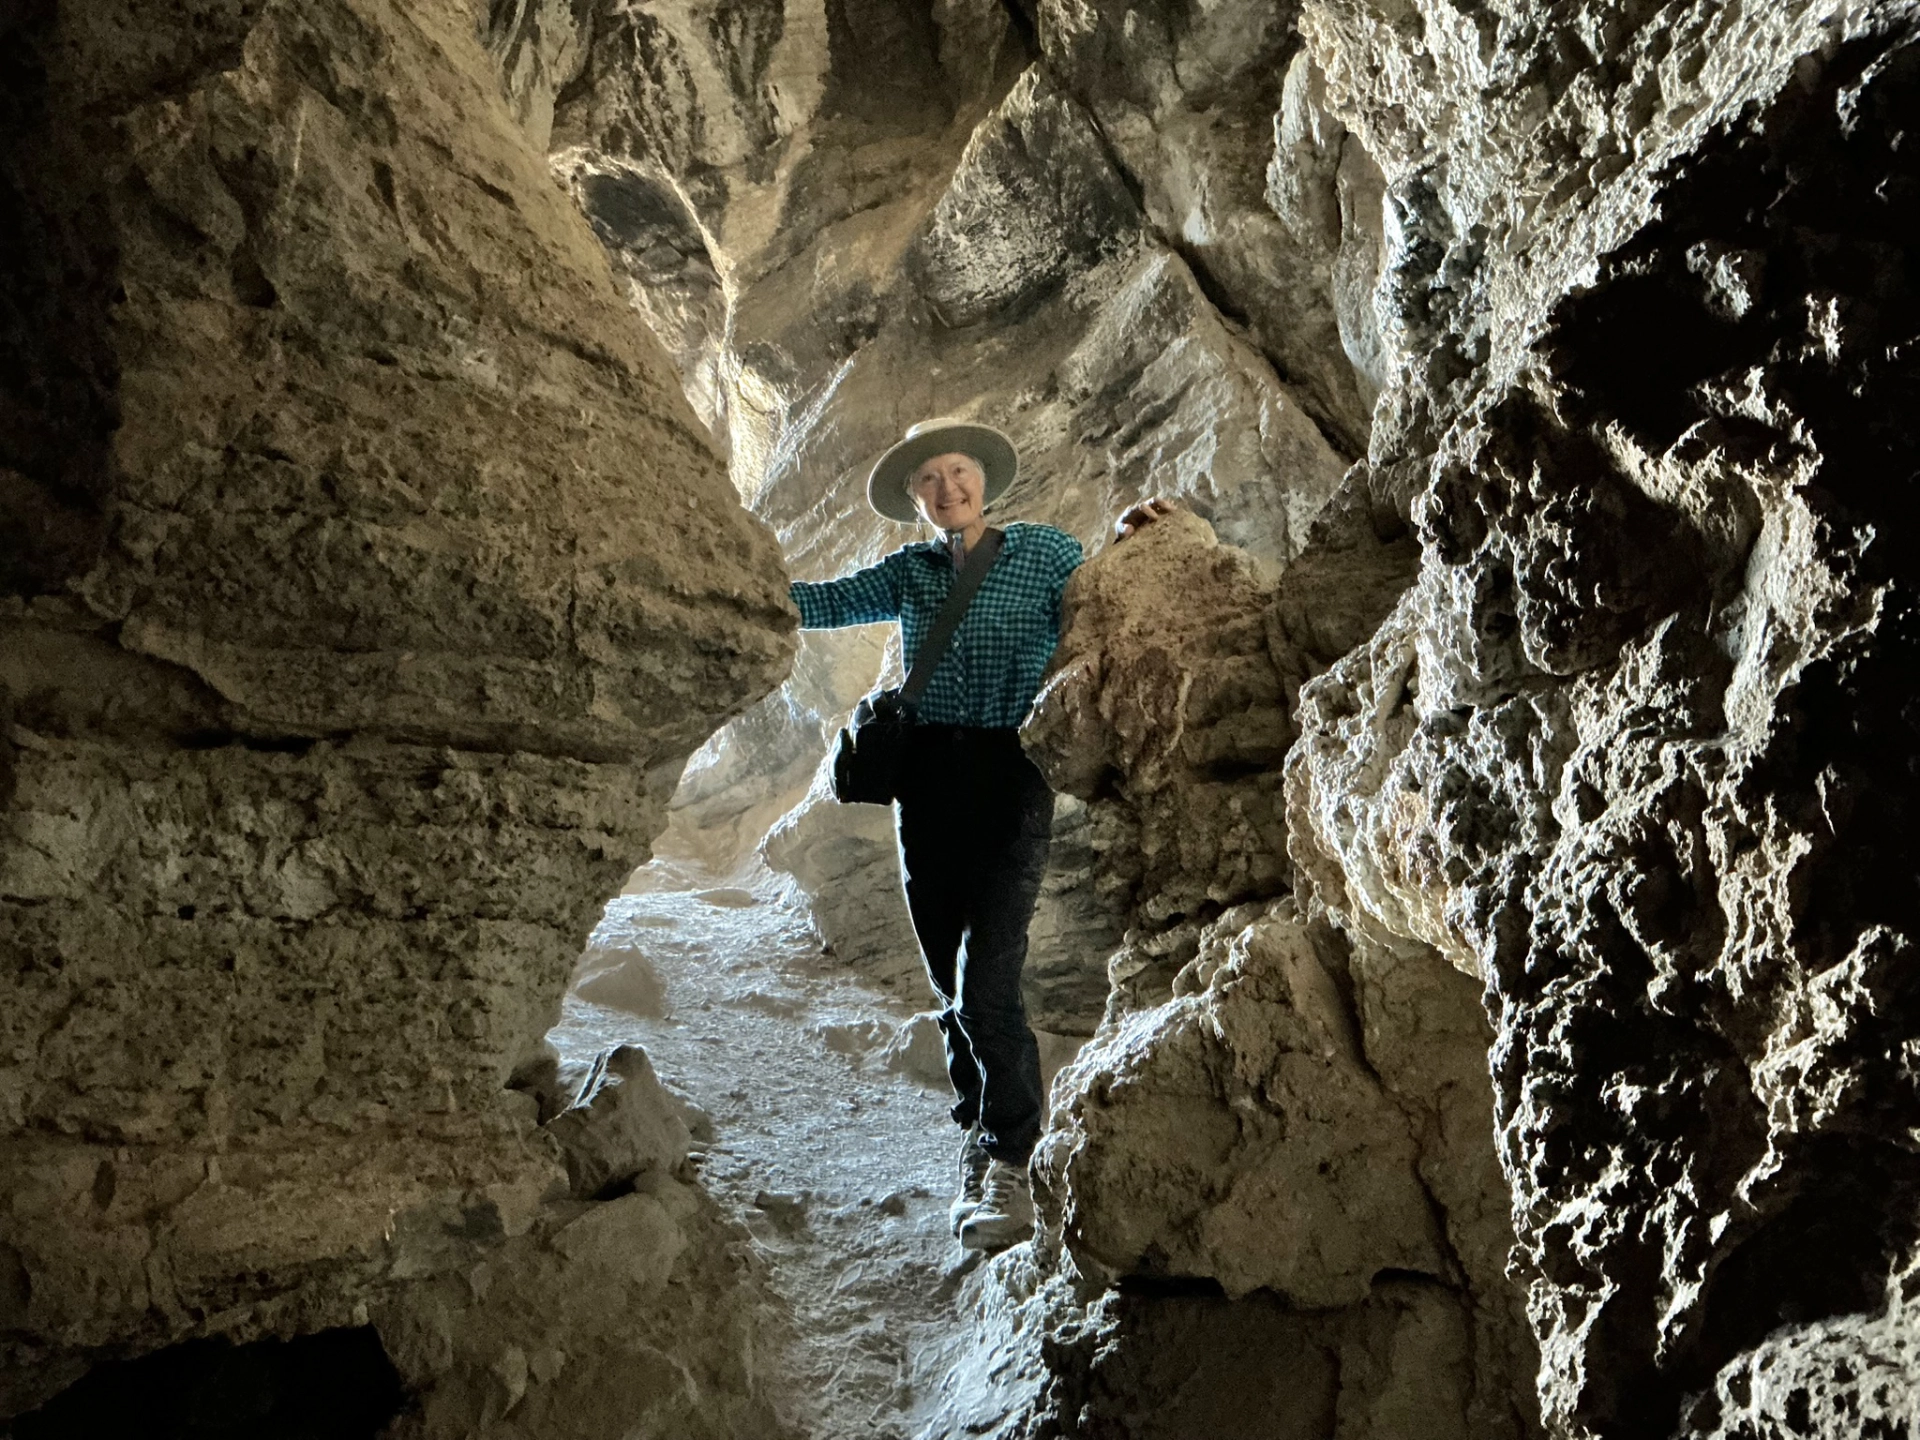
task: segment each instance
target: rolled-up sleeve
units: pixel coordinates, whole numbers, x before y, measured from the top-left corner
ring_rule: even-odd
[[[1052,556],[1057,575],[1054,591],[1054,603],[1056,618],[1059,613],[1060,605],[1065,586],[1073,573],[1084,561],[1084,551],[1079,541],[1072,536],[1060,531],[1053,531],[1050,537],[1052,544]]]
[[[884,562],[827,582],[791,582],[788,594],[801,614],[802,629],[824,629],[893,621],[900,617],[900,588],[892,566]]]

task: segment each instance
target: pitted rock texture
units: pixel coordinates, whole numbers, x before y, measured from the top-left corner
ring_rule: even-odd
[[[340,1325],[411,1279],[468,1262],[487,1241],[534,1226],[560,1173],[526,1106],[500,1087],[548,1025],[596,911],[665,823],[665,802],[689,750],[779,680],[793,648],[777,548],[740,506],[669,365],[623,304],[601,249],[511,115],[465,5],[231,4],[120,18],[77,2],[7,16],[4,186],[7,530],[0,537],[0,949],[7,957],[0,1021],[0,1267],[8,1276],[0,1403],[10,1414],[65,1383],[94,1355],[135,1351],[211,1330],[242,1337]]]
[[[1913,1267],[1908,1265],[1890,1281],[1885,1307],[1877,1313],[1847,1315],[1805,1325],[1784,1327],[1722,1369],[1711,1390],[1694,1397],[1685,1428],[1716,1440],[1782,1440],[1795,1435],[1897,1436],[1910,1432],[1920,1409],[1920,1358],[1915,1355]]]
[[[1531,1388],[1538,1362],[1519,1289],[1504,1274],[1512,1237],[1494,1143],[1485,1022],[1475,986],[1433,953],[1398,955],[1347,942],[1324,922],[1304,922],[1286,899],[1230,910],[1200,933],[1167,1001],[1114,1015],[1055,1084],[1053,1117],[1035,1165],[1043,1229],[1034,1246],[994,1262],[971,1287],[975,1343],[944,1387],[943,1432],[1015,1437],[1106,1435],[1122,1425],[1160,1436],[1528,1436],[1540,1433]]]
[[[1342,934],[1296,909],[1280,783],[1302,685],[1339,647],[1376,625],[1415,576],[1413,549],[1391,495],[1375,496],[1359,471],[1324,506],[1302,551],[1280,572],[1216,540],[1203,520],[1179,512],[1092,560],[1069,585],[1069,625],[1025,741],[1056,783],[1089,794],[1111,837],[1100,871],[1181,903],[1135,905],[1136,926],[1110,963],[1106,1022],[1054,1088],[1054,1110],[1035,1165],[1043,1220],[1037,1312],[998,1268],[982,1283],[982,1347],[1028,1377],[1026,1399],[1001,1397],[1003,1433],[1077,1434],[1108,1406],[1182,1415],[1193,1390],[1132,1348],[1183,1324],[1229,1333],[1241,1305],[1252,1328],[1279,1324],[1314,1354],[1336,1354],[1405,1302],[1423,1317],[1395,1361],[1376,1371],[1355,1360],[1337,1387],[1341,1435],[1399,1434],[1404,1396],[1422,1395],[1431,1433],[1522,1436],[1538,1432],[1531,1387],[1538,1360],[1505,1259],[1514,1239],[1493,1136],[1487,1029],[1476,986],[1427,945]],[[1305,1385],[1256,1421],[1252,1433],[1314,1433],[1325,1393]],[[1176,1305],[1155,1287],[1218,1285],[1227,1302]]]
[[[1306,673],[1305,665],[1272,622],[1274,582],[1252,555],[1217,542],[1207,522],[1183,510],[1151,526],[1074,574],[1063,599],[1063,637],[1021,739],[1054,788],[1090,802],[1103,837],[1095,884],[1121,896],[1138,920],[1156,926],[1200,911],[1277,893],[1286,883],[1285,835],[1277,765],[1292,738],[1287,701]]]
[[[1899,1352],[1900,1310],[1884,1297],[1911,1250],[1913,1089],[1896,1062],[1917,1026],[1903,956],[1916,923],[1911,860],[1913,579],[1904,490],[1911,436],[1913,277],[1903,240],[1914,224],[1912,7],[1668,8],[1589,31],[1584,52],[1543,8],[1473,32],[1422,5],[1417,30],[1365,5],[1310,4],[1301,21],[1333,109],[1381,163],[1401,248],[1383,282],[1401,378],[1382,400],[1371,445],[1375,470],[1419,477],[1412,504],[1424,552],[1419,583],[1369,646],[1305,688],[1289,786],[1298,870],[1344,925],[1386,947],[1431,944],[1488,985],[1498,1119],[1549,1427],[1571,1435],[1849,1433],[1899,1393],[1848,1388]]]

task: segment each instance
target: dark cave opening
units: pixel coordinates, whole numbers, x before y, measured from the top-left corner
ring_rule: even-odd
[[[10,1433],[14,1440],[80,1440],[84,1437],[140,1436],[147,1440],[372,1440],[403,1410],[408,1397],[373,1326],[327,1330],[288,1340],[267,1339],[238,1345],[220,1337],[188,1341],[132,1359],[102,1363],[36,1411],[14,1419]]]

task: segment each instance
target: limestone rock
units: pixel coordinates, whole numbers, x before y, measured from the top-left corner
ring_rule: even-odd
[[[622,1189],[642,1187],[672,1174],[687,1157],[691,1135],[674,1102],[660,1084],[643,1049],[625,1044],[599,1057],[573,1104],[544,1127],[560,1148],[575,1199],[602,1199]]]
[[[695,1437],[699,1440],[750,1440],[788,1435],[755,1367],[756,1350],[772,1317],[755,1307],[754,1260],[744,1231],[722,1218],[704,1191],[669,1180],[603,1203],[567,1202],[549,1209],[531,1229],[497,1244],[462,1270],[409,1287],[373,1313],[391,1356],[419,1399],[391,1432],[405,1440],[499,1440],[533,1435],[575,1440],[634,1433]]]
[[[1110,1028],[1083,1051],[1066,1080],[1035,1168],[1043,1181],[1043,1208],[1084,1272],[1166,1278],[1213,1278],[1234,1298],[1264,1288],[1311,1309],[1348,1305],[1364,1297],[1374,1276],[1388,1270],[1440,1275],[1446,1271],[1404,1118],[1367,1067],[1334,971],[1283,901],[1279,910],[1216,942],[1227,954],[1198,960],[1182,981],[1200,989]]]
[[[918,998],[927,986],[902,887],[893,814],[890,807],[839,804],[831,796],[829,776],[823,766],[806,800],[778,822],[767,836],[763,852],[770,867],[791,876],[809,898],[815,924],[836,961],[854,968],[897,995]]]
[[[1912,326],[1915,292],[1897,248],[1913,199],[1897,144],[1913,106],[1911,6],[1658,12],[1573,51],[1550,24],[1451,29],[1436,5],[1403,30],[1376,6],[1325,0],[1301,17],[1331,108],[1382,167],[1389,221],[1381,306],[1396,381],[1379,405],[1370,458],[1381,477],[1413,476],[1421,579],[1372,644],[1305,688],[1290,787],[1294,858],[1340,921],[1386,953],[1432,944],[1487,984],[1496,1108],[1549,1430],[1570,1435],[1809,1432],[1816,1406],[1883,1403],[1845,1389],[1897,1351],[1886,1286],[1908,1256],[1913,1172],[1902,1139],[1914,1096],[1888,1065],[1917,1024],[1901,961],[1916,923],[1909,864],[1911,723],[1904,695],[1913,660],[1910,524],[1877,477],[1906,446],[1911,357],[1884,339]]]
[[[710,739],[690,759],[668,808],[668,827],[654,848],[662,857],[694,861],[718,876],[733,873],[755,853],[782,817],[806,801],[823,755],[858,700],[880,684],[897,683],[897,641],[875,626],[806,633],[786,683]]]
[[[1805,1325],[1785,1326],[1723,1368],[1709,1392],[1694,1398],[1686,1413],[1686,1432],[1721,1440],[1750,1436],[1752,1440],[1785,1440],[1790,1435],[1897,1434],[1920,1410],[1920,1362],[1916,1361],[1911,1265],[1890,1282],[1885,1308],[1876,1313],[1847,1315]]]
[[[0,612],[0,952],[0,1190],[10,1277],[26,1300],[0,1340],[0,1414],[28,1407],[87,1363],[215,1330],[241,1339],[354,1323],[356,1310],[530,1228],[559,1172],[524,1100],[500,1087],[548,1026],[594,912],[657,835],[684,756],[779,679],[792,647],[779,553],[743,510],[658,348],[625,308],[599,246],[510,112],[467,5],[216,5],[105,18],[97,5],[49,4],[3,22],[21,88],[6,111],[0,209],[31,305],[0,307],[7,384]]]
[[[882,1060],[888,1069],[906,1074],[940,1091],[951,1094],[937,1012],[919,1012],[899,1026],[883,1053]]]
[[[1109,885],[1106,857],[1113,847],[1103,836],[1109,819],[1073,796],[1057,795],[1048,865],[1029,930],[1029,952],[1023,975],[1024,998],[1031,1024],[1041,1035],[1044,1070],[1047,1051],[1046,1031],[1082,1039],[1092,1034],[1107,1006],[1107,960],[1125,934],[1124,888]]]
[[[1105,825],[1124,830],[1132,844],[1100,856],[1101,884],[1133,881],[1132,912],[1157,924],[1210,904],[1219,906],[1275,893],[1285,884],[1285,843],[1276,767],[1292,736],[1287,699],[1305,670],[1284,639],[1268,636],[1274,582],[1248,554],[1217,543],[1209,526],[1191,513],[1177,512],[1082,568],[1069,583],[1062,640],[1022,739],[1054,787],[1121,813]]]
[[[657,917],[631,914],[619,905],[609,905],[576,963],[571,987],[574,993],[595,1004],[650,1018],[663,1018],[670,1012],[668,987],[648,950],[660,927]]]
[[[983,1342],[950,1373],[922,1439],[961,1434],[1016,1440],[1038,1433],[1087,1440],[1116,1432],[1168,1440],[1220,1434],[1251,1440],[1397,1440],[1412,1436],[1467,1440],[1501,1432],[1475,1428],[1469,1407],[1468,1341],[1459,1309],[1444,1287],[1407,1276],[1382,1281],[1365,1303],[1340,1312],[1301,1311],[1266,1293],[1233,1300],[1195,1288],[1135,1286],[1089,1295],[1067,1275],[1040,1272],[1021,1249],[995,1262],[969,1287],[974,1323]],[[1036,1390],[1043,1398],[1037,1412],[1028,1404]]]

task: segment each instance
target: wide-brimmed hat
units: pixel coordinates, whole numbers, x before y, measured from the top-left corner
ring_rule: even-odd
[[[906,480],[927,460],[946,453],[966,453],[979,462],[984,475],[983,503],[990,503],[1010,486],[1017,472],[1017,457],[1011,440],[1002,432],[989,426],[947,418],[923,420],[910,427],[902,440],[891,447],[878,459],[869,475],[868,496],[871,506],[886,518],[911,524],[921,518],[906,488]]]

